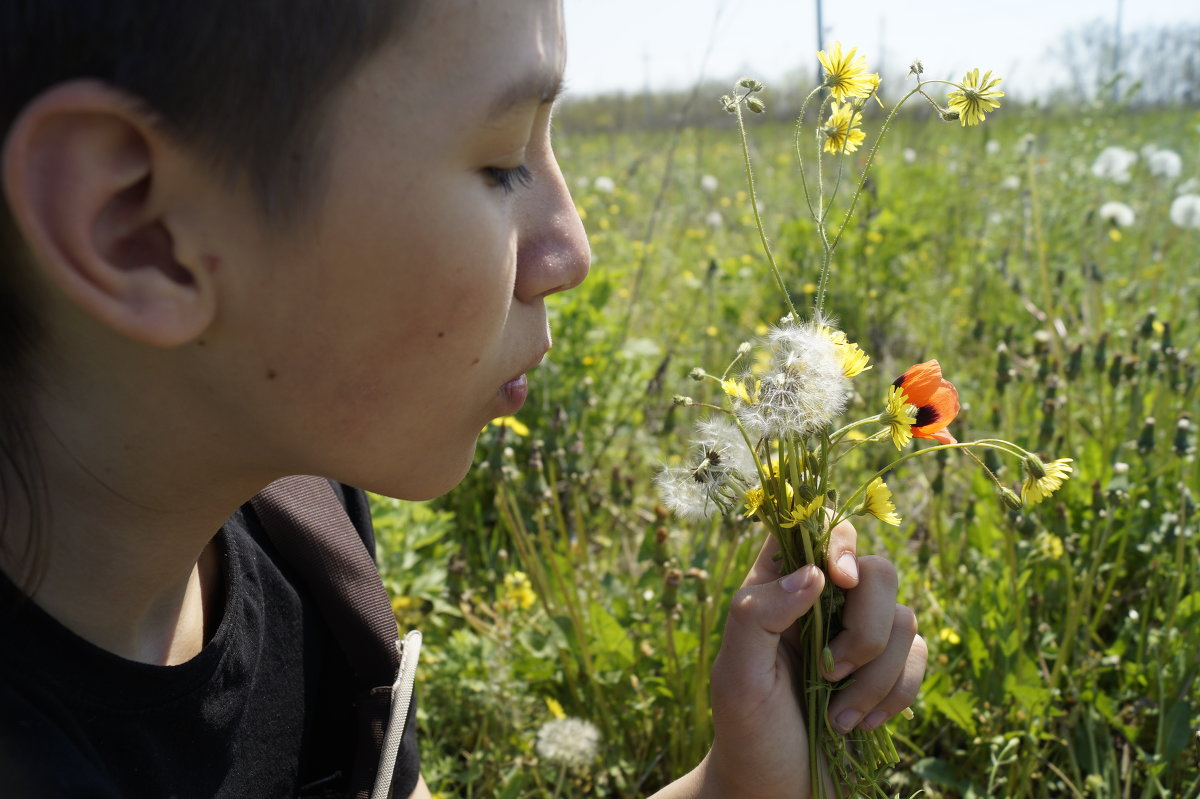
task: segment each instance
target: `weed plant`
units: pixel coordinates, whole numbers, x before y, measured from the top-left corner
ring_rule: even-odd
[[[965,402],[954,429],[959,438],[1005,437],[1075,458],[1076,475],[1035,514],[1004,508],[986,477],[936,456],[910,467],[895,500],[907,510],[899,529],[860,522],[860,551],[888,554],[902,576],[901,599],[916,610],[932,654],[913,720],[892,725],[901,762],[889,776],[893,792],[938,797],[1186,797],[1200,796],[1200,537],[1197,533],[1196,349],[1200,318],[1200,230],[1171,221],[1171,207],[1181,195],[1200,194],[1200,116],[1178,108],[1130,115],[1099,106],[1061,117],[1036,108],[1007,111],[978,129],[902,117],[885,141],[833,263],[826,302],[872,355],[877,368],[857,379],[850,413],[868,414],[890,378],[916,359],[953,356],[955,382]],[[671,401],[695,365],[721,361],[728,341],[778,320],[778,289],[762,279],[766,269],[743,183],[740,144],[732,127],[564,136],[555,143],[593,244],[593,275],[552,307],[556,349],[532,379],[530,400],[517,425],[489,426],[481,435],[476,467],[464,485],[436,504],[375,502],[382,567],[401,623],[426,632],[419,690],[424,772],[437,791],[453,797],[643,796],[693,767],[710,744],[707,680],[728,601],[765,535],[759,526],[723,516],[698,525],[675,522],[657,504],[653,475],[685,448],[692,424]],[[751,128],[760,209],[787,288],[799,305],[815,298],[822,257],[796,181],[790,124],[766,121]],[[572,728],[568,758],[537,734],[558,716],[586,720],[599,734],[593,739]],[[1147,146],[1176,151],[1183,169],[1174,177],[1152,174]],[[1093,170],[1110,145],[1138,154],[1124,174]],[[984,459],[1003,483],[1018,490],[1022,476],[1008,463]],[[1129,206],[1133,221],[1100,210],[1113,201]],[[863,469],[882,467],[865,453]]]

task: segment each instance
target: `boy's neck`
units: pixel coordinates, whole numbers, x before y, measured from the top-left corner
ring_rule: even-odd
[[[47,423],[36,435],[46,501],[35,525],[35,543],[32,549],[10,534],[22,528],[20,524],[8,528],[0,557],[0,567],[16,581],[23,572],[12,552],[36,553],[31,597],[38,606],[85,640],[126,659],[159,665],[181,664],[198,654],[218,624],[223,606],[224,585],[219,548],[213,538],[229,515],[257,488],[202,479],[201,462],[187,441],[177,438],[157,452],[133,431],[126,430],[120,440],[140,442],[136,448],[105,440],[109,434],[85,423],[72,428],[72,422],[42,414]]]

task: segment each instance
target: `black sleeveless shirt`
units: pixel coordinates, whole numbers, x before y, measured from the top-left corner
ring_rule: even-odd
[[[227,521],[219,533],[225,583],[224,612],[214,636],[196,657],[178,666],[155,666],[126,660],[84,641],[29,601],[0,572],[0,796],[15,799],[61,797],[118,798],[307,797],[336,796],[353,758],[353,681],[351,669],[315,605],[270,542],[248,504]],[[414,700],[396,768],[393,796],[406,798],[415,787],[419,773]],[[374,541],[367,498],[358,490],[334,485],[350,517],[373,555]]]

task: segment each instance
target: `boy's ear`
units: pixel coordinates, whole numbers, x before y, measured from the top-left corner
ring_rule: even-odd
[[[163,185],[173,171],[163,168],[171,148],[150,117],[130,96],[100,81],[80,79],[56,85],[31,101],[14,121],[3,147],[3,186],[10,210],[36,262],[68,297],[93,317],[129,338],[165,348],[191,341],[208,327],[216,313],[216,291],[209,268],[180,258],[162,198],[178,195]]]

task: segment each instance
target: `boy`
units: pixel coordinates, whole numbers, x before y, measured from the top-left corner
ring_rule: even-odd
[[[586,239],[549,144],[549,118],[565,58],[559,0],[237,0],[191,4],[122,0],[103,4],[45,0],[5,11],[3,173],[6,245],[0,272],[0,449],[0,569],[5,573],[0,638],[0,780],[17,796],[290,796],[336,789],[347,765],[348,668],[310,601],[242,504],[278,476],[310,473],[395,497],[428,498],[450,490],[470,466],[476,435],[489,419],[517,411],[527,395],[526,375],[550,346],[543,299],[580,283],[589,268]],[[811,606],[826,578],[812,567],[779,578],[767,549],[736,596],[712,680],[716,739],[706,760],[661,796],[806,796],[808,781],[803,736],[780,635]],[[857,675],[831,708],[833,724],[875,726],[913,701],[926,656],[911,613],[896,603],[896,574],[882,558],[855,558],[853,529],[836,530],[830,579],[848,589],[847,629],[834,644],[837,676]],[[410,735],[393,783],[393,795],[426,797]],[[342,488],[342,500],[366,535],[360,493]]]

